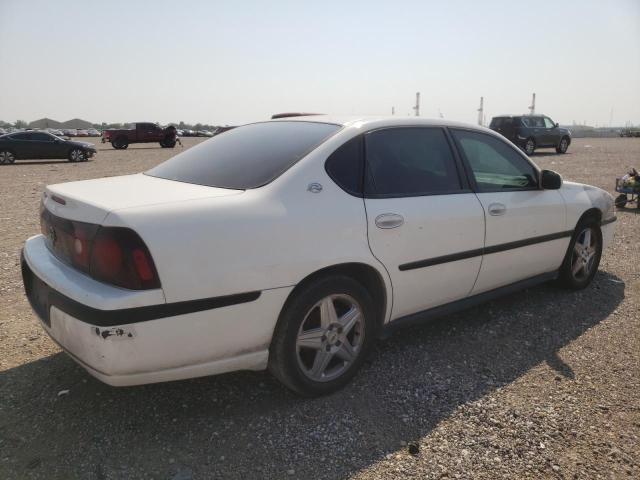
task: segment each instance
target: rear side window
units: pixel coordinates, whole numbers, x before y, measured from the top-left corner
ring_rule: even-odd
[[[15,140],[32,140],[32,133],[18,133],[12,135],[11,138]]]
[[[330,177],[345,191],[353,195],[362,196],[363,188],[363,167],[362,144],[362,137],[359,136],[348,141],[328,157],[325,166],[326,170]]]
[[[413,196],[452,192],[462,190],[453,156],[444,132],[441,128],[392,128],[372,132],[366,135],[365,148],[367,173],[365,183],[365,191],[366,195],[397,196]]]
[[[537,189],[537,170],[513,148],[500,139],[487,134],[462,130],[452,130],[454,137],[458,143],[473,173],[479,192],[489,192],[524,189]]]
[[[260,187],[272,181],[330,136],[340,129],[339,125],[315,122],[293,121],[277,121],[252,124],[233,129],[193,147],[146,172],[147,175],[183,182],[208,186],[235,189],[248,189]]]
[[[490,124],[490,128],[497,128],[502,126],[504,119],[503,117],[497,117],[493,118]]]

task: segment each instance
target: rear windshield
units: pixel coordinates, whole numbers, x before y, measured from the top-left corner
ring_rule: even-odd
[[[181,153],[150,170],[145,174],[166,179],[195,184],[232,189],[247,189],[256,188],[271,182],[326,139],[342,127],[338,125],[324,123],[295,121],[296,122],[270,122],[251,124],[227,131]]]

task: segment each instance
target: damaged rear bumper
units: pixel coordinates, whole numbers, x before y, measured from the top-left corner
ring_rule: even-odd
[[[281,308],[292,288],[285,288],[167,304],[161,291],[130,291],[100,283],[63,264],[47,250],[41,235],[28,240],[23,251],[22,262],[23,279],[28,299],[50,337],[87,371],[105,383],[116,386],[136,385],[209,375],[244,369],[260,370],[266,368],[269,344]]]

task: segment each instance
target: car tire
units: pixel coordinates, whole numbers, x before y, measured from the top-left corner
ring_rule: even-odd
[[[523,147],[523,149],[527,155],[532,155],[534,152],[536,147],[535,140],[532,138],[528,138],[525,143]]]
[[[562,137],[559,144],[556,148],[556,152],[559,154],[563,154],[567,151],[569,144],[569,139],[566,137]]]
[[[86,155],[85,151],[79,148],[75,148],[70,150],[68,156],[68,160],[71,162],[82,162],[86,161]]]
[[[11,164],[15,163],[15,156],[11,151],[5,150],[7,151],[0,151],[0,164]]]
[[[128,148],[129,144],[128,139],[125,137],[118,137],[112,141],[112,144],[113,148],[118,149],[124,149]]]
[[[320,278],[306,286],[287,302],[279,318],[270,347],[269,370],[286,386],[298,394],[311,397],[332,393],[347,384],[357,372],[375,342],[378,320],[371,295],[360,283],[347,276],[334,275]]]
[[[574,290],[578,290],[586,288],[591,282],[597,272],[601,257],[602,251],[602,234],[598,221],[593,218],[589,218],[579,223],[574,232],[562,265],[560,271],[559,279],[560,285],[566,288]]]
[[[628,201],[627,195],[625,194],[620,194],[615,198],[614,203],[617,208],[624,208],[626,205]]]

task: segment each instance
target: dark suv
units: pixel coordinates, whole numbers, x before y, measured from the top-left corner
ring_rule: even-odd
[[[571,142],[571,132],[567,129],[559,127],[558,123],[553,122],[550,118],[544,115],[504,115],[493,117],[489,127],[493,130],[496,131],[524,150],[529,156],[538,148],[555,148],[557,153],[565,153]]]

